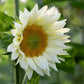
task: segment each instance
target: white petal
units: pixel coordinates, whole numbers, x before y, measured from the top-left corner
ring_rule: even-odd
[[[60,57],[58,57],[58,59],[64,62],[65,62],[65,59]]]
[[[58,55],[68,55],[70,54],[66,52],[68,51],[63,51]]]
[[[69,49],[71,47],[66,46],[63,42],[59,41],[54,41],[56,40],[52,41],[52,44],[50,41],[48,44],[49,47],[55,49]]]
[[[14,64],[17,65],[20,61],[20,56],[17,60],[18,61]]]
[[[19,51],[19,57],[15,65],[17,65],[20,61],[21,60],[25,58],[25,54],[20,50]]]
[[[43,16],[38,18],[37,21],[38,25],[44,25],[50,23],[48,22],[52,22],[52,19],[53,15],[48,16],[46,15]]]
[[[43,70],[41,69],[37,66],[37,70],[36,71],[39,75],[44,76]]]
[[[27,16],[29,13],[29,11],[25,8],[24,7],[24,12]]]
[[[49,62],[49,66],[51,67],[56,71],[58,71],[55,63],[53,62]]]
[[[18,32],[17,33],[17,29],[12,29],[11,31],[14,37],[15,36],[16,36]]]
[[[48,47],[45,52],[50,55],[52,55],[52,53],[55,55],[67,55],[69,54],[60,47],[62,46],[60,46],[55,48],[53,47]]]
[[[38,5],[36,4],[30,13],[29,18],[29,24],[28,22],[29,25],[33,24],[36,20],[38,16]]]
[[[18,39],[20,38],[16,37],[18,38],[14,38],[13,41],[14,45],[19,45],[20,43],[20,41]]]
[[[53,28],[60,29],[58,28],[63,28],[64,27],[66,23],[66,19],[64,19],[64,20],[56,22],[53,26]]]
[[[52,20],[52,24],[53,23],[60,19],[61,14],[59,13],[57,14],[53,14]]]
[[[7,48],[7,51],[10,52],[17,50],[16,49],[16,48],[12,42]]]
[[[60,61],[59,61],[57,56],[50,54],[49,56],[49,53],[44,53],[44,55],[46,58],[48,60],[52,62],[61,63]],[[56,52],[56,51],[55,50],[55,52]]]
[[[50,71],[49,70],[45,70],[44,72],[46,75],[51,76],[50,73]]]
[[[54,39],[54,40],[49,40],[48,46],[55,47],[56,48],[58,45],[61,46],[62,45],[63,48],[69,48],[66,45],[64,45],[64,43],[66,43],[66,42],[70,42],[70,40],[67,39]],[[63,44],[63,45],[62,44]]]
[[[22,24],[23,24],[23,28],[26,26],[29,20],[29,13],[25,7],[24,12],[23,14],[20,10],[20,13],[19,18]]]
[[[70,31],[70,29],[68,28],[62,28],[58,30],[55,32],[65,33]]]
[[[16,51],[13,51],[11,56],[11,60],[13,60],[17,59],[17,58],[19,55],[19,50],[14,50]]]
[[[16,36],[13,40],[14,45],[18,46],[21,42],[23,39],[23,35],[19,36]]]
[[[45,14],[48,15],[53,15],[53,14],[57,16],[58,15],[60,14],[57,8],[55,7],[51,7],[51,8],[47,10]]]
[[[20,50],[19,51],[20,55],[18,56],[21,58],[25,58],[25,54]]]
[[[41,17],[40,16],[37,20],[37,23],[40,25],[51,25],[51,24],[56,22],[60,17],[60,13],[58,14],[45,15]]]
[[[46,13],[46,15],[57,14],[55,15],[59,14],[59,12],[57,8],[56,7],[52,7],[49,9],[48,10]]]
[[[23,23],[24,17],[23,18],[24,14],[22,11],[19,11],[19,18],[22,23]]]
[[[48,55],[52,55],[53,52],[53,55],[70,55],[68,53],[61,48],[61,46],[57,47],[56,49],[53,47],[48,47],[46,51],[46,52]]]
[[[22,29],[22,25],[16,22],[14,22],[15,28],[20,32]]]
[[[36,71],[36,72],[42,76],[44,75],[42,70],[37,66],[36,67],[36,63],[35,63],[33,58],[29,58],[29,56],[27,59],[28,63],[32,69]]]
[[[36,71],[37,69],[37,68],[32,58],[27,57],[27,61],[30,66],[30,67]]]
[[[54,13],[56,8],[54,7],[50,7],[52,8],[48,9],[46,13],[44,14],[49,15],[50,15]]]
[[[24,12],[24,19],[23,26],[23,30],[25,28],[29,21],[29,13],[27,9],[25,7]]]
[[[62,42],[67,43],[71,41],[72,40],[67,39]]]
[[[29,80],[30,80],[33,74],[33,68],[32,70],[29,66],[27,70],[26,69],[26,73],[27,75]]]
[[[23,69],[27,70],[28,66],[28,64],[26,58],[22,59],[20,59],[20,65]]]
[[[38,56],[40,57],[34,57],[34,59],[36,63],[41,69],[46,70],[44,69],[49,69],[47,60],[42,56]]]
[[[45,13],[47,10],[48,6],[47,5],[43,7],[38,11],[40,12],[38,12],[40,17],[44,15],[45,15]]]

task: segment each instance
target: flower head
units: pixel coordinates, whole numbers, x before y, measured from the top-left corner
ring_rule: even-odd
[[[49,9],[46,9],[49,7],[45,6],[39,10],[38,9],[38,5],[36,4],[30,13],[25,7],[24,12],[21,12],[20,10],[20,14],[19,18],[22,24],[20,24],[16,22],[14,22],[15,27],[16,28],[11,30],[11,31],[14,37],[13,42],[8,46],[7,50],[8,52],[12,52],[11,56],[11,60],[13,60],[18,59],[17,63],[19,63],[21,67],[25,70],[27,75],[30,80],[31,78],[34,70],[35,71],[40,75],[43,76],[44,74],[48,74],[46,75],[50,76],[50,67],[57,71],[56,64],[57,63],[61,63],[60,60],[64,60],[57,55],[67,55],[67,52],[63,50],[69,48],[63,43],[69,42],[68,38],[70,37],[64,34],[70,30],[68,28],[64,28],[64,27],[66,23],[66,19],[61,21],[58,21],[60,17],[60,13],[58,12],[57,8],[53,7]]]

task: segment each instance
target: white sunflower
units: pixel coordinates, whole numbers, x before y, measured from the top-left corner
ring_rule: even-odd
[[[18,59],[17,63],[19,63],[21,67],[25,70],[26,74],[28,77],[28,79],[32,79],[31,78],[33,74],[33,71],[37,72],[39,75],[44,76],[44,74],[48,74],[46,75],[50,76],[50,67],[57,71],[56,64],[57,63],[61,63],[60,60],[64,60],[57,55],[67,55],[67,53],[64,49],[70,48],[63,43],[69,42],[68,38],[70,37],[64,34],[70,30],[68,28],[64,28],[64,27],[66,23],[66,19],[61,21],[58,21],[60,17],[60,14],[57,9],[58,8],[52,7],[50,9],[46,9],[49,7],[45,6],[39,10],[38,9],[38,5],[36,4],[30,13],[25,7],[24,12],[21,12],[20,10],[20,14],[19,18],[22,24],[20,24],[16,22],[14,22],[15,27],[16,28],[11,30],[11,31],[14,37],[13,42],[8,46],[7,50],[8,52],[12,52],[11,56],[11,60],[13,60]]]

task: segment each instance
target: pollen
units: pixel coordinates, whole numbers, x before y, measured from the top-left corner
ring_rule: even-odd
[[[39,26],[34,24],[30,26],[28,26],[26,27],[23,32],[23,39],[20,45],[21,50],[23,51],[26,57],[35,57],[41,55],[42,55],[45,50],[47,46],[47,42],[48,44],[47,40],[47,38],[48,40],[47,35],[43,29],[42,26]]]

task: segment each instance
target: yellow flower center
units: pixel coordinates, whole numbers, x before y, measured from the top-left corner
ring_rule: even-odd
[[[26,57],[33,57],[37,56],[42,55],[45,50],[47,46],[47,35],[44,30],[43,30],[41,26],[35,25],[34,24],[30,26],[27,26],[23,32],[23,39],[20,45],[21,50],[24,52]]]

